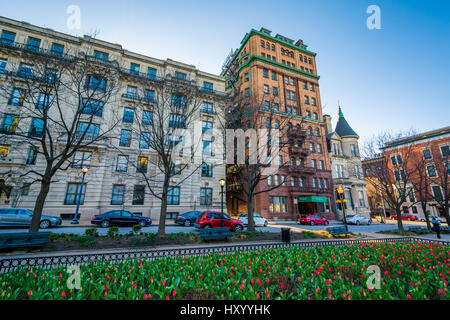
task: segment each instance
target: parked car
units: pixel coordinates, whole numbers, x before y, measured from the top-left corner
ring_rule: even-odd
[[[329,221],[327,219],[323,218],[318,215],[312,215],[310,216],[302,217],[298,220],[299,224],[305,225],[306,224],[313,226],[314,225],[328,225],[329,223]]]
[[[255,226],[260,226],[267,227],[268,223],[268,220],[263,217],[259,214],[257,213],[253,213],[253,219]],[[240,215],[239,219],[246,227],[248,224],[248,214],[246,213]]]
[[[0,208],[0,226],[5,227],[30,227],[31,223],[33,212],[27,209],[19,208]],[[58,226],[62,224],[61,218],[57,217],[53,217],[41,215],[40,228],[45,229]]]
[[[372,219],[359,215],[349,215],[347,216],[346,217],[346,223],[351,224],[357,224],[355,225],[365,224],[369,225],[372,223]]]
[[[401,214],[401,216],[402,220],[415,221],[419,220],[418,219],[418,217],[414,215],[408,214],[404,213],[406,214]],[[395,214],[391,216],[392,221],[397,219],[397,214],[396,216]]]
[[[99,225],[104,228],[112,226],[131,226],[139,224],[143,227],[147,226],[152,224],[152,220],[149,218],[136,215],[128,211],[120,210],[114,210],[116,211],[111,211],[100,215],[96,215],[91,219],[91,224]]]
[[[434,216],[429,216],[430,223],[433,219],[434,219],[442,223],[446,223],[446,219],[442,217]],[[426,222],[425,216],[424,218],[421,218],[420,221],[425,222]]]
[[[194,225],[198,217],[201,213],[200,211],[191,211],[193,212],[188,212],[180,215],[176,217],[175,222],[176,224],[183,225],[187,227]]]
[[[195,225],[196,228],[220,228],[223,219],[223,224],[224,228],[228,228],[232,231],[241,231],[244,229],[244,225],[240,220],[232,219],[227,214],[223,214],[219,212],[206,211],[201,214],[197,219]]]

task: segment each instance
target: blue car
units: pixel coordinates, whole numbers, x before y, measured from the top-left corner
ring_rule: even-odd
[[[29,227],[33,216],[33,212],[27,209],[19,208],[0,208],[0,227]],[[40,222],[40,229],[46,229],[52,227],[60,226],[62,223],[62,219],[58,217],[44,216],[42,214]]]
[[[180,215],[176,217],[175,222],[177,224],[189,227],[194,225],[197,219],[202,212],[198,211],[194,211],[192,212],[188,212]]]
[[[128,211],[120,210],[115,210],[99,215],[95,215],[92,219],[90,224],[99,225],[104,228],[107,228],[111,226],[129,226],[140,225],[144,227],[152,224],[152,220],[149,218],[136,215]]]

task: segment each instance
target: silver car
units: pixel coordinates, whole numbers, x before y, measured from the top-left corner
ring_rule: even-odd
[[[349,215],[345,217],[348,224],[357,224],[355,225],[365,224],[370,225],[372,222],[371,218],[369,218],[359,215]]]
[[[17,208],[0,208],[0,227],[30,227],[31,223],[33,212],[27,209]],[[58,226],[62,224],[62,220],[57,217],[44,216],[43,214],[40,221],[40,229],[46,229],[52,227]]]

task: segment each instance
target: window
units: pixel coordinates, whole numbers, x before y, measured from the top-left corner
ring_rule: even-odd
[[[179,205],[180,203],[180,188],[178,187],[172,187],[168,189],[167,200],[167,204],[170,205]]]
[[[209,102],[203,102],[202,107],[202,113],[211,114],[213,114],[213,104]]]
[[[135,110],[130,108],[124,108],[123,122],[128,123],[132,123],[134,122],[134,118]]]
[[[109,54],[107,53],[95,50],[94,49],[94,53],[93,56],[101,61],[108,61],[109,59]]]
[[[32,38],[31,37],[29,38],[28,39],[26,48],[33,51],[38,52],[40,48],[41,41],[40,39]]]
[[[305,104],[309,104],[309,97],[308,96],[304,96],[304,102]]]
[[[423,150],[422,151],[423,155],[423,159],[428,160],[432,159],[432,155],[430,149],[428,148]]]
[[[273,109],[276,111],[279,111],[279,107],[278,103],[274,103],[273,105]]]
[[[276,72],[272,72],[272,80],[277,80],[277,73]]]
[[[29,136],[32,137],[39,138],[43,136],[44,132],[44,122],[42,119],[34,118],[32,121],[29,132]]]
[[[245,73],[244,76],[244,80],[245,82],[249,81],[249,73]]]
[[[356,153],[356,148],[355,144],[350,144],[350,150],[351,156],[355,157],[357,156]]]
[[[0,74],[3,74],[4,73],[6,68],[7,62],[6,60],[0,59]]]
[[[324,179],[324,189],[328,189],[328,179]]]
[[[142,120],[142,125],[152,125],[152,123],[153,115],[151,111],[143,111]]]
[[[11,133],[9,134],[15,133],[19,120],[19,116],[15,115],[7,114],[5,114],[0,128],[0,132],[3,133]]]
[[[133,74],[139,75],[140,71],[140,66],[139,64],[131,63],[130,64],[130,73]]]
[[[0,156],[2,157],[6,157],[8,155],[10,148],[10,146],[8,145],[0,145]]]
[[[212,195],[213,189],[209,188],[201,188],[200,193],[200,205],[205,206],[211,206],[212,204]]]
[[[245,91],[245,96],[248,97],[249,97],[250,93],[249,88],[246,88]]]
[[[213,122],[207,121],[202,121],[202,134],[212,134]]]
[[[138,157],[137,170],[137,172],[142,173],[147,173],[148,167],[148,158],[146,157]]]
[[[314,120],[318,120],[318,115],[315,111],[313,114],[313,118]]]
[[[364,193],[362,191],[358,191],[359,205],[359,206],[363,208],[366,207],[365,204]]]
[[[173,94],[171,100],[172,106],[183,108],[186,106],[186,98],[184,96],[180,95],[177,95]]]
[[[26,163],[28,165],[34,165],[36,164],[37,156],[38,152],[36,148],[32,147],[30,147],[28,154],[28,155]]]
[[[33,66],[26,64],[24,64],[22,63],[19,68],[19,76],[26,79],[30,79],[32,78],[33,70]]]
[[[317,147],[318,153],[322,153],[322,145],[321,144],[317,144]]]
[[[145,193],[145,186],[135,185],[137,186],[134,186],[133,196],[132,205],[144,205]]]
[[[315,130],[315,134],[318,138],[320,135],[320,130],[318,129]]]
[[[310,143],[310,148],[309,148],[311,152],[315,152],[314,143]]]
[[[320,170],[324,170],[324,162],[325,161],[321,160],[319,162],[319,168]]]
[[[287,197],[269,197],[269,209],[270,213],[286,213],[288,212],[287,203]]]
[[[303,82],[303,89],[305,89],[306,91],[307,87],[307,82]]]
[[[3,30],[2,33],[1,38],[0,40],[2,44],[10,45],[14,45],[16,34],[8,31]]]
[[[77,127],[76,134],[76,135],[81,136],[85,135],[84,136],[84,138],[90,139],[97,137],[99,133],[99,125],[97,124],[91,124],[84,122],[79,122]]]
[[[270,102],[269,101],[265,101],[265,108],[268,109],[270,108]]]
[[[186,117],[182,115],[175,114],[171,114],[169,120],[169,127],[172,128],[176,128],[180,129],[181,128],[186,128]]]
[[[430,177],[435,177],[437,176],[436,171],[435,165],[433,164],[426,166],[429,178]]]
[[[311,164],[312,168],[316,168],[317,167],[316,162],[316,160],[311,160]]]
[[[399,165],[403,163],[402,161],[402,157],[401,154],[398,154],[397,157],[397,162]]]
[[[145,96],[144,98],[145,102],[154,103],[155,101],[155,92],[154,90],[146,89],[145,92]]]
[[[267,69],[263,69],[263,77],[268,78],[268,70]]]
[[[51,49],[51,54],[58,57],[62,57],[64,52],[64,45],[53,43]]]
[[[86,184],[83,185],[83,188],[81,188],[81,183],[69,183],[67,187],[64,203],[64,205],[76,205],[79,200],[80,205],[83,205],[86,191]]]
[[[213,165],[211,164],[203,163],[202,166],[201,176],[203,177],[207,177],[209,178],[213,177]]]
[[[315,98],[311,98],[311,104],[314,106],[316,106],[316,99]]]
[[[156,69],[150,67],[148,68],[147,77],[151,79],[156,79],[157,71]]]
[[[81,111],[82,114],[94,115],[100,117],[102,116],[103,109],[103,105],[104,105],[102,101],[92,99],[88,99],[84,98],[83,101],[83,105]]]
[[[137,94],[137,87],[133,86],[127,86],[126,98],[131,99],[137,99],[138,95]]]
[[[113,185],[111,201],[111,205],[122,205],[124,204],[124,200],[125,186],[123,185]]]
[[[273,87],[273,95],[276,96],[278,95],[278,89],[275,87]]]
[[[268,186],[272,186],[272,176],[267,176],[267,184]]]
[[[128,168],[128,156],[122,155],[118,155],[116,165],[116,172],[127,172]]]
[[[8,104],[14,106],[23,106],[23,105],[25,98],[26,93],[24,89],[13,88]]]
[[[306,111],[306,116],[307,118],[311,118],[311,112],[310,111]]]
[[[442,191],[440,187],[441,186],[432,186],[432,190],[434,197],[435,201],[442,202],[443,200],[443,196]]]
[[[310,84],[310,91],[314,91],[313,92],[315,91],[314,86],[314,84]],[[305,87],[305,89],[306,89],[306,88]]]
[[[85,167],[89,168],[90,166],[91,161],[92,157],[92,152],[82,151],[76,151],[74,155],[71,166],[73,168],[81,169],[81,168]]]
[[[175,74],[175,76],[176,78],[185,80],[187,78],[187,74],[180,72],[176,71]]]
[[[416,201],[414,189],[411,187],[409,188],[408,189],[408,193],[409,199],[411,203],[415,203]]]
[[[203,82],[203,90],[208,92],[212,92],[214,91],[213,88],[213,84],[208,82]]]
[[[142,132],[140,136],[140,140],[139,147],[141,149],[149,149],[150,145],[150,133],[148,132]]]
[[[203,145],[202,154],[204,155],[211,156],[212,154],[212,142],[210,141],[203,141]]]
[[[360,170],[359,166],[357,165],[355,165],[354,168],[355,176],[359,179],[361,179]]]
[[[264,85],[264,93],[268,94],[269,92],[269,86],[268,85]]]
[[[49,94],[43,93],[39,93],[38,100],[36,104],[36,108],[40,110],[47,109],[49,108],[51,103],[53,100],[53,96]]]
[[[121,132],[120,140],[119,142],[119,146],[124,147],[130,147],[131,143],[131,130],[122,129]]]
[[[88,77],[87,84],[87,88],[89,89],[102,91],[106,91],[107,83],[107,79],[103,77],[99,76],[91,75],[89,76]]]
[[[391,162],[393,166],[397,165],[396,157],[395,156],[391,156]]]
[[[450,156],[450,146],[448,145],[444,146],[442,146],[440,147],[442,155],[442,157],[446,158]]]

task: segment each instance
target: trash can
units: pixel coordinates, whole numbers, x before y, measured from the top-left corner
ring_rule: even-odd
[[[281,230],[281,234],[282,242],[286,243],[290,243],[291,241],[291,232],[289,228],[282,228]]]

